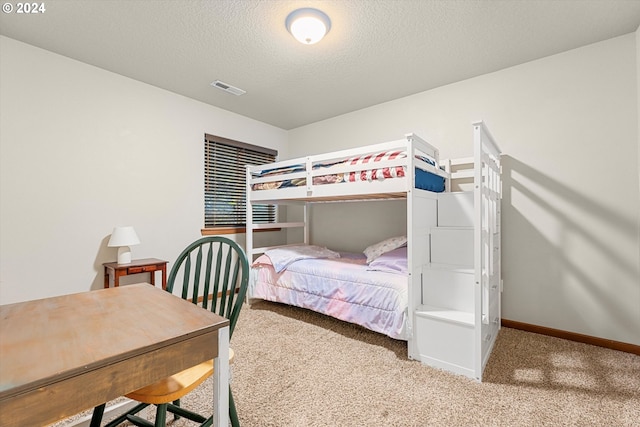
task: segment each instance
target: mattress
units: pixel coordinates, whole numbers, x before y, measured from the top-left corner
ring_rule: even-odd
[[[369,271],[364,254],[340,253],[340,258],[320,259],[302,259],[292,263],[279,273],[276,272],[268,256],[263,255],[254,262],[251,272],[249,287],[249,299],[260,299],[282,303],[308,309],[356,324],[396,339],[407,340],[406,331],[408,299],[408,279],[406,275],[375,271]]]
[[[373,167],[377,162],[407,157],[406,152],[400,151],[391,151],[389,152],[382,152],[372,155],[351,158],[329,163],[317,163],[313,165],[313,170],[325,169],[327,173],[322,175],[313,177],[313,185],[337,184],[350,182],[375,181],[396,178],[402,178],[406,176],[406,166],[401,166],[377,168]],[[256,191],[295,187],[306,185],[306,178],[277,179],[277,175],[282,175],[305,172],[305,164],[299,164],[285,167],[266,169],[254,177],[274,177],[273,181],[252,185],[252,190]],[[445,188],[445,178],[416,167],[415,172],[415,188],[436,192],[443,192]],[[344,173],[331,173],[332,167],[341,165],[362,165],[362,170]],[[421,156],[415,157],[435,167],[435,161],[429,158]]]

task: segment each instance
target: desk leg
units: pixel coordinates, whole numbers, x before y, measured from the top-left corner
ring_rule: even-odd
[[[229,422],[229,331],[229,327],[227,326],[218,330],[218,357],[214,359],[213,395],[214,403],[213,427],[227,427]]]
[[[126,270],[119,270],[114,272],[114,287],[119,287],[119,280],[121,276],[126,276]]]
[[[116,273],[113,269],[106,267],[104,269],[104,288],[106,289],[110,287],[111,279]]]
[[[161,268],[162,280],[162,289],[165,290],[166,290],[167,282],[167,276],[166,278],[167,272],[167,267],[166,263],[164,264],[163,264]]]

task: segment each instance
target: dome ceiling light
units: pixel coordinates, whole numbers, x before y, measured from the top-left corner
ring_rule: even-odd
[[[314,44],[320,41],[329,31],[331,27],[331,22],[328,16],[322,11],[312,8],[301,8],[290,13],[285,20],[287,30],[299,41],[304,44]]]

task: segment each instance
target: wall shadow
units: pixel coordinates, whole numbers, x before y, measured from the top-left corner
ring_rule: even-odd
[[[115,256],[114,248],[107,247],[111,234],[108,234],[101,239],[93,265],[93,269],[96,274],[91,284],[90,290],[104,289],[104,270],[103,263],[115,261],[114,254]]]
[[[601,224],[616,235],[636,239],[638,231],[636,222],[622,215],[612,206],[608,206],[598,201],[597,194],[586,196],[511,156],[504,155],[502,159],[503,176],[502,225],[502,260],[504,285],[503,304],[518,300],[517,305],[524,308],[521,319],[504,316],[511,319],[531,323],[531,318],[543,319],[549,316],[570,318],[568,324],[592,324],[584,330],[575,332],[597,336],[589,330],[602,331],[602,325],[593,324],[606,315],[608,333],[614,331],[620,336],[635,336],[638,327],[630,321],[628,308],[621,310],[620,303],[626,297],[619,294],[624,291],[636,292],[639,274],[638,265],[624,259],[616,253],[619,242],[606,238],[607,234],[591,226]],[[604,282],[598,268],[615,273],[615,282]],[[603,308],[601,313],[592,313],[580,306],[581,301]],[[584,262],[576,259],[576,253],[589,253],[591,258]],[[588,217],[588,221],[572,217],[571,212],[579,212]],[[541,321],[538,325],[558,328],[558,324],[545,324]],[[595,255],[600,267],[591,264]],[[562,200],[561,207],[549,200]],[[611,336],[599,337],[626,341]],[[553,230],[544,229],[552,222]],[[518,203],[526,206],[524,213]],[[537,211],[540,217],[530,217]],[[599,279],[594,272],[600,273]]]

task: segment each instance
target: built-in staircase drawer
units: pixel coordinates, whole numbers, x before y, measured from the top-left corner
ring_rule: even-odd
[[[459,323],[442,320],[416,314],[415,322],[417,346],[421,361],[429,365],[466,375],[473,375],[474,359],[474,325],[463,325]]]
[[[474,197],[473,192],[451,192],[449,193],[440,193],[438,196],[438,226],[451,227],[473,227],[474,201]]]
[[[473,268],[474,262],[474,237],[473,228],[465,227],[436,227],[431,229],[431,235],[430,239],[431,245],[431,262],[435,264],[442,264],[465,268]]]
[[[475,277],[473,270],[452,269],[432,267],[427,267],[423,269],[422,291],[422,303],[428,305],[446,307],[452,309],[471,312],[474,312],[475,301],[474,282]]]

